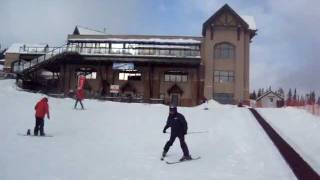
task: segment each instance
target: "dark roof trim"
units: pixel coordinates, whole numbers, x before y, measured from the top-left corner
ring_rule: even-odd
[[[279,95],[276,93],[272,91],[268,91],[262,95],[255,100],[258,101],[265,97],[266,96],[270,94],[273,94],[279,98],[283,100],[284,98]]]
[[[73,34],[74,35],[80,35],[80,33],[78,29],[78,26],[76,26],[74,31]]]
[[[237,17],[239,21],[244,25],[246,29],[249,29],[249,25],[232,9],[228,4],[226,4],[221,8],[206,21],[203,25],[202,31],[202,35],[205,36],[206,30],[209,25],[210,25],[213,20],[224,12],[226,11],[230,12]]]

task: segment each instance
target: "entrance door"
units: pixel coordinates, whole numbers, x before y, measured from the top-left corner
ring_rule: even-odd
[[[179,94],[171,94],[171,105],[176,106],[180,105],[179,104]]]

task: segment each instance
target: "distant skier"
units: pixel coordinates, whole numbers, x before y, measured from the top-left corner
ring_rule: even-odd
[[[45,97],[38,101],[36,105],[35,104],[35,109],[36,113],[35,114],[36,122],[34,130],[34,135],[37,136],[38,134],[39,129],[40,131],[40,136],[45,136],[44,129],[44,118],[46,114],[47,116],[47,118],[50,119],[49,110],[48,99]]]
[[[177,112],[177,107],[171,106],[170,105],[168,120],[167,118],[167,122],[163,130],[163,133],[166,133],[166,131],[170,126],[171,130],[171,133],[169,141],[165,144],[164,149],[162,155],[162,159],[165,157],[169,149],[172,145],[177,137],[179,138],[181,147],[183,152],[183,157],[179,160],[182,161],[187,160],[191,160],[192,158],[189,153],[189,151],[187,145],[185,141],[185,134],[187,134],[187,128],[188,130],[187,122],[185,119],[185,117],[181,114]]]
[[[75,98],[76,100],[74,107],[75,110],[77,107],[78,102],[79,102],[83,110],[84,108],[84,107],[82,103],[82,101],[84,98],[84,94],[83,89],[77,89]]]

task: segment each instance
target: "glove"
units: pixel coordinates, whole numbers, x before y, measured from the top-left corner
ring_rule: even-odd
[[[166,133],[166,131],[167,130],[163,129],[163,133]]]

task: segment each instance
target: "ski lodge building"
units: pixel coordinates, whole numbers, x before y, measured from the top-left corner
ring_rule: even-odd
[[[192,106],[200,104],[206,99],[214,99],[222,103],[236,103],[240,101],[249,99],[249,58],[250,42],[257,32],[253,17],[239,15],[226,4],[202,24],[202,36],[197,37],[185,36],[160,36],[138,35],[111,35],[101,32],[77,26],[72,34],[67,36],[67,44],[60,47],[54,48],[44,45],[31,46],[25,45],[9,48],[6,54],[5,70],[17,73],[18,82],[23,88],[40,89],[47,92],[60,93],[71,95],[77,87],[80,75],[86,77],[84,87],[87,97],[100,98],[110,100],[157,103],[174,104],[181,106]]]

